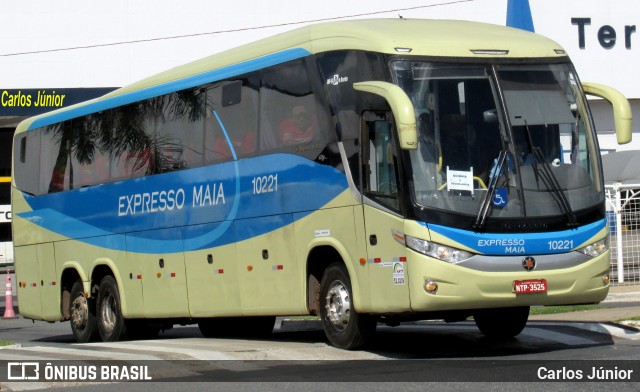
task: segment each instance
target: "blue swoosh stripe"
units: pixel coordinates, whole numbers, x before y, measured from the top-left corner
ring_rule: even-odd
[[[278,229],[292,222],[286,220],[269,218],[277,216],[291,216],[295,212],[297,218],[301,218],[321,208],[347,189],[345,174],[332,167],[318,164],[296,155],[274,154],[245,160],[241,160],[169,173],[35,197],[23,195],[33,211],[16,214],[39,226],[63,236],[110,249],[143,253],[170,253],[203,249],[243,240]],[[183,196],[181,208],[158,208],[158,193],[179,190]],[[270,174],[277,175],[277,191],[257,194],[253,182],[258,177],[266,177]],[[234,222],[255,218],[256,230],[234,231]],[[125,241],[113,241],[114,236],[127,236],[127,248],[121,248]],[[132,205],[135,195],[147,195],[136,207]],[[181,235],[166,235],[167,230],[178,229],[182,231]],[[156,209],[151,211],[152,194],[156,195]],[[205,191],[211,195],[205,198]],[[147,210],[141,210],[143,203]]]
[[[538,233],[480,233],[420,222],[423,226],[434,232],[451,239],[481,254],[490,255],[523,255],[567,253],[587,241],[603,229],[606,224],[606,220],[602,220],[574,229],[554,232]]]

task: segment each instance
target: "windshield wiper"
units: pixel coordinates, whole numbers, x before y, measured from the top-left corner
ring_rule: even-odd
[[[546,162],[539,147],[533,145],[533,141],[528,124],[527,125],[526,120],[524,125],[530,149],[533,155],[534,160],[533,165],[534,173],[536,177],[536,182],[538,182],[538,178],[540,178],[553,197],[562,213],[568,218],[567,226],[574,227],[578,226],[577,218],[575,214],[572,210],[568,200],[561,188],[557,179],[548,162]],[[539,162],[542,168],[541,170],[538,166]]]
[[[492,203],[491,202],[495,196],[498,181],[501,175],[507,156],[506,152],[503,148],[500,152],[497,159],[497,164],[494,169],[490,174],[490,179],[487,191],[482,201],[480,209],[473,227],[476,230],[481,230],[484,226]]]

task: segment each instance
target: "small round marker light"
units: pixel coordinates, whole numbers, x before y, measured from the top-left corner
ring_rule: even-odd
[[[607,286],[610,282],[610,278],[609,273],[604,273],[602,277],[603,285]]]
[[[432,280],[425,280],[425,283],[424,288],[427,293],[432,294],[436,294],[436,293],[438,289],[438,283]]]

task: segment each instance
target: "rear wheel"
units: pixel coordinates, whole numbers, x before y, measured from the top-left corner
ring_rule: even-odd
[[[71,329],[77,341],[81,343],[97,340],[98,336],[98,331],[96,327],[95,300],[84,296],[84,289],[82,281],[78,280],[72,286],[71,290],[70,311],[69,309]]]
[[[126,335],[127,331],[125,321],[122,315],[120,298],[116,281],[112,276],[108,275],[101,280],[97,299],[97,324],[101,339],[106,342],[112,342],[122,340]]]
[[[351,282],[345,266],[340,263],[334,263],[325,270],[322,278],[320,290],[320,313],[324,332],[331,345],[343,349],[355,349],[365,344],[375,332],[376,324],[375,317],[358,313],[353,306]]]
[[[487,309],[479,310],[474,313],[474,319],[477,326],[482,333],[488,337],[499,339],[503,339],[512,338],[522,332],[528,320],[530,307],[526,306],[524,307]]]

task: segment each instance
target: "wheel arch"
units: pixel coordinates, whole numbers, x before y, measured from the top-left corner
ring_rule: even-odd
[[[91,296],[97,296],[98,287],[102,279],[106,276],[112,276],[116,282],[120,301],[121,311],[123,314],[127,314],[127,302],[121,275],[119,270],[114,261],[108,258],[100,258],[95,260],[91,276]]]
[[[90,295],[90,282],[89,282],[85,271],[79,263],[75,261],[68,261],[63,264],[62,269],[62,273],[60,279],[60,290],[61,300],[60,302],[62,319],[67,321],[70,317],[70,313],[69,311],[71,303],[71,290],[74,283],[79,280],[83,283],[84,288],[84,292]]]
[[[310,313],[315,315],[319,315],[319,305],[320,283],[325,270],[332,264],[336,262],[342,263],[346,268],[350,278],[353,298],[356,309],[360,309],[365,307],[363,291],[360,286],[360,281],[357,269],[359,266],[354,262],[350,262],[352,259],[344,246],[336,240],[331,238],[326,238],[322,241],[318,241],[312,244],[308,253],[306,266],[307,294],[307,306]]]

